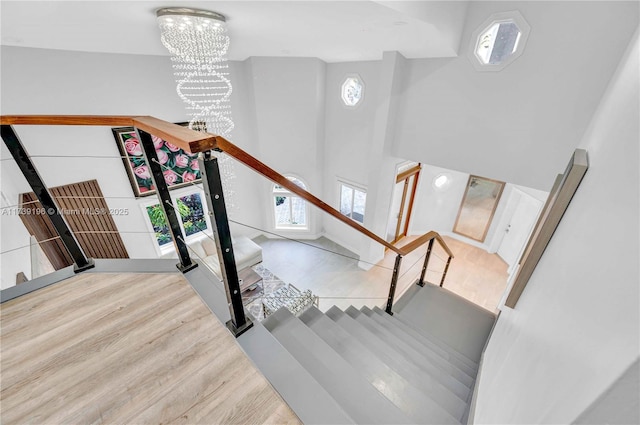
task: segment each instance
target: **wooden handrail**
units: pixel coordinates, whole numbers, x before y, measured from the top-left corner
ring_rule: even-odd
[[[78,125],[101,126],[133,126],[132,122],[133,116],[112,116],[90,115],[2,115],[0,118],[0,124],[5,125]]]
[[[110,116],[88,115],[31,115],[27,116],[17,115],[2,115],[0,119],[0,124],[5,125],[75,125],[102,126],[132,126],[158,137],[192,154],[212,149],[215,145],[215,135],[192,130],[186,127],[171,123],[149,116]]]
[[[416,249],[429,241],[429,240],[434,239],[439,243],[449,256],[453,258],[454,256],[452,252],[442,237],[438,233],[434,231],[430,231],[421,236],[409,243],[401,247],[401,255],[405,256]]]
[[[272,181],[291,191],[328,214],[351,227],[375,241],[395,252],[401,255],[401,250],[370,231],[350,218],[344,215],[326,203],[294,183],[284,176],[227,140],[220,136],[216,136],[216,149],[224,152],[255,171]]]
[[[196,131],[183,126],[171,123],[149,116],[74,115],[1,115],[0,120],[0,125],[77,125],[100,126],[132,126],[151,134],[171,143],[192,154],[213,149],[223,151],[250,168],[274,182],[286,188],[333,217],[366,236],[398,254],[404,256],[431,240],[436,239],[449,255],[453,257],[452,252],[438,233],[433,231],[427,233],[401,248],[395,246],[375,234],[310,193],[298,186],[282,175],[224,138],[213,134]],[[408,173],[415,173],[412,168]]]

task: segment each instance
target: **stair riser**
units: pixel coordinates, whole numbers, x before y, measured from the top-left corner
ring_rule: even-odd
[[[426,346],[417,341],[401,328],[391,321],[391,317],[383,312],[384,316],[380,315],[373,311],[369,310],[364,312],[366,315],[402,340],[414,349],[430,359],[433,364],[447,373],[469,388],[473,387],[474,378],[449,361],[450,355],[444,358]]]
[[[267,326],[275,337],[339,404],[350,417],[357,423],[383,424],[394,423],[408,424],[414,422],[383,396],[350,365],[301,321],[288,312],[281,309],[270,317],[276,316],[275,326]]]
[[[447,373],[435,366],[421,353],[415,350],[395,335],[384,328],[367,316],[359,312],[355,316],[355,320],[360,322],[368,329],[379,337],[398,352],[398,355],[411,361],[431,376],[438,383],[449,390],[461,400],[467,401],[470,389]],[[442,403],[443,401],[437,400]]]
[[[337,352],[385,396],[417,423],[423,423],[427,418],[435,423],[459,423],[456,419],[440,407],[429,397],[420,390],[416,388],[378,358],[366,347],[326,316],[320,317],[314,317],[307,321],[304,315],[300,318],[319,336]]]
[[[353,337],[369,348],[372,352],[398,373],[430,397],[456,418],[460,418],[466,408],[466,402],[436,380],[421,368],[406,359],[397,351],[369,329],[345,313],[327,312],[329,317],[349,333]]]

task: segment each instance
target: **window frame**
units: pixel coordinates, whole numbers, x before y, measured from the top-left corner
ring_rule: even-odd
[[[286,231],[310,231],[310,212],[309,203],[301,197],[285,188],[284,187],[278,188],[279,184],[272,184],[270,200],[273,217],[272,225],[275,230]],[[292,209],[293,203],[291,198],[299,198],[304,204],[304,212],[305,224],[278,224],[277,220],[278,216],[276,209],[276,197],[288,197],[290,200],[289,208],[290,218],[293,219]],[[298,181],[303,185],[302,188],[308,191],[308,184],[301,178],[292,174],[285,174],[284,176],[291,181],[294,179]]]
[[[199,231],[187,237],[182,219],[178,214],[180,228],[185,238],[187,244],[213,236],[212,224],[209,215],[208,207],[203,189],[199,186],[191,187],[173,190],[170,193],[172,197],[172,203],[175,210],[178,211],[177,199],[194,194],[199,194],[203,208],[204,218],[208,228],[203,232]],[[159,204],[160,200],[156,194],[139,203],[141,208],[146,225],[151,237],[154,248],[159,256],[164,256],[175,251],[174,243],[168,243],[161,246],[158,243],[153,226],[147,211],[147,207]]]
[[[530,31],[530,26],[519,11],[513,9],[513,11],[494,13],[479,26],[473,33],[470,42],[470,46],[468,52],[469,59],[478,71],[486,71],[495,72],[503,70],[521,56],[524,52]],[[517,47],[514,52],[501,62],[497,64],[483,63],[481,59],[477,54],[477,49],[480,42],[480,36],[490,29],[495,24],[507,23],[512,22],[518,27],[520,34]]]
[[[367,190],[365,186],[360,184],[355,183],[338,177],[337,181],[338,193],[338,202],[337,209],[340,213],[353,220],[363,225],[366,215],[366,206]],[[356,191],[364,193],[365,197],[365,203],[364,210],[362,214],[362,222],[353,217],[355,202]],[[349,187],[353,192],[351,198],[350,213],[346,214],[342,212],[342,187]]]
[[[340,85],[340,99],[342,106],[348,109],[353,109],[357,108],[364,103],[365,98],[366,86],[365,82],[359,74],[355,73],[350,73],[343,76],[342,81]],[[355,104],[351,105],[346,103],[345,96],[345,87],[350,79],[355,79],[360,83],[361,87],[361,94],[359,100]]]

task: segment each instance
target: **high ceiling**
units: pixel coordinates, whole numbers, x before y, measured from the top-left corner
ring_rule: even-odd
[[[73,1],[11,1],[1,0],[0,5],[1,24],[0,31],[2,45],[95,52],[161,55],[169,54],[160,43],[155,9],[174,6],[198,8],[215,11],[226,15],[231,42],[229,59],[240,60],[255,56],[317,57],[327,62],[370,60],[381,59],[383,51],[398,51],[409,58],[451,57],[456,55],[465,18],[467,1],[225,1],[107,1],[95,0]]]

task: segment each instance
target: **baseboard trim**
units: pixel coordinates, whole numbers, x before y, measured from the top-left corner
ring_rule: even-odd
[[[467,425],[474,425],[475,410],[477,399],[479,387],[483,366],[484,356],[490,341],[493,333],[497,325],[501,312],[502,311],[498,311],[496,318],[483,348],[479,363],[478,364],[478,372],[476,376],[472,398],[469,406],[469,410],[467,418]]]
[[[57,283],[81,274],[108,273],[180,273],[176,266],[178,260],[172,259],[95,259],[95,267],[79,273],[74,273],[74,267],[70,266],[15,286],[0,291],[0,304]]]

